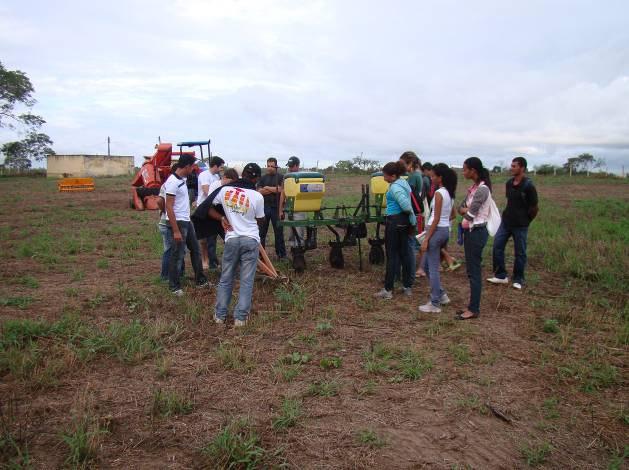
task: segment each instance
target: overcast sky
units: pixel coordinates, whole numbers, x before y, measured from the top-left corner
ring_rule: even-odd
[[[394,1],[136,0],[84,1],[4,0],[0,5],[0,59],[7,69],[25,71],[35,86],[37,103],[33,111],[48,120],[44,130],[53,138],[56,153],[107,153],[107,136],[111,136],[111,154],[142,156],[151,153],[159,135],[165,142],[212,139],[212,151],[230,161],[263,161],[271,154],[283,161],[297,154],[308,165],[324,166],[359,155],[385,162],[395,159],[405,150],[414,150],[426,161],[460,164],[466,156],[477,155],[489,166],[508,163],[514,155],[524,155],[532,165],[562,162],[585,151],[605,159],[610,170],[629,165],[629,1]],[[2,142],[16,137],[1,133]]]

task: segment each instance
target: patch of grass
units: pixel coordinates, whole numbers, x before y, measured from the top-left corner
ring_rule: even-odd
[[[160,387],[153,392],[151,412],[151,415],[155,417],[167,417],[177,415],[184,415],[192,412],[194,405],[192,397],[183,395],[179,392],[175,390],[163,390]]]
[[[235,345],[229,342],[222,342],[217,349],[217,357],[222,366],[228,369],[244,373],[248,373],[255,369],[255,362],[251,356],[246,352],[242,346]]]
[[[301,407],[301,401],[294,398],[285,398],[282,403],[280,415],[273,419],[272,424],[273,429],[277,430],[292,427],[295,425],[302,414]]]
[[[551,446],[548,442],[544,442],[536,445],[527,444],[521,448],[521,454],[527,465],[531,467],[536,467],[544,463],[546,459],[552,450]]]
[[[0,403],[0,463],[1,468],[11,469],[27,469],[32,468],[28,444],[21,436],[23,432],[21,428],[16,429],[15,417],[16,411],[14,400],[10,398],[3,403]]]
[[[202,454],[208,458],[211,468],[232,469],[253,469],[258,467],[262,460],[265,453],[264,449],[260,446],[261,442],[258,435],[247,421],[239,419],[222,428],[212,441],[201,449]]]
[[[108,269],[109,267],[109,262],[107,259],[103,258],[104,259],[99,259],[96,264],[97,268],[102,269]]]
[[[162,347],[160,338],[162,331],[154,326],[143,324],[138,320],[134,320],[127,324],[119,322],[114,322],[109,326],[106,338],[107,343],[106,348],[110,350],[112,354],[122,362],[127,363],[137,363],[144,359],[161,351]]]
[[[292,283],[288,286],[283,285],[277,288],[274,293],[275,297],[279,304],[281,310],[296,313],[304,312],[306,300],[306,291],[302,286],[296,283]]]
[[[542,414],[545,419],[556,419],[560,417],[560,415],[557,409],[558,401],[557,397],[552,397],[545,400],[542,404]]]
[[[35,289],[39,287],[39,283],[37,279],[34,277],[29,275],[25,275],[20,277],[16,280],[17,284],[23,285],[23,286]]]
[[[326,335],[330,333],[331,332],[333,328],[332,323],[328,320],[322,320],[317,323],[316,328],[317,332],[320,334]]]
[[[548,333],[556,334],[560,331],[559,327],[559,323],[558,320],[554,319],[545,319],[542,328],[543,332]]]
[[[376,382],[372,380],[368,380],[366,383],[361,386],[358,390],[358,394],[362,396],[365,396],[374,395],[376,391],[377,384]]]
[[[608,470],[621,470],[624,466],[625,461],[629,459],[629,445],[625,445],[623,453],[614,454],[611,459],[608,465]]]
[[[461,366],[467,364],[471,362],[470,352],[467,344],[455,344],[449,346],[448,349],[454,360],[457,365]]]
[[[79,289],[74,287],[68,287],[65,289],[65,293],[67,297],[73,298],[77,298],[79,294]]]
[[[160,356],[156,363],[156,371],[157,377],[161,379],[166,378],[170,374],[170,370],[172,363],[169,357],[164,356]]]
[[[439,317],[431,322],[428,326],[426,330],[426,335],[430,337],[434,337],[440,335],[454,327],[454,320],[447,318],[443,317]]]
[[[403,379],[414,381],[420,379],[427,371],[431,370],[433,366],[432,362],[424,357],[420,352],[412,350],[406,350],[401,353],[398,365],[398,369]]]
[[[107,433],[106,429],[101,427],[97,419],[89,415],[83,415],[85,416],[75,417],[71,426],[61,435],[63,443],[67,446],[69,454],[65,460],[65,464],[73,468],[86,468],[90,462],[96,457],[98,447],[103,435]]]
[[[488,410],[481,400],[479,396],[475,394],[471,394],[463,397],[456,400],[456,406],[461,409],[478,412],[482,414],[487,414]]]
[[[5,306],[12,307],[16,307],[20,309],[25,309],[35,300],[29,296],[18,296],[16,297],[8,297],[0,298],[0,306],[7,307]]]
[[[338,357],[334,356],[336,357],[326,357],[321,359],[320,362],[320,367],[324,370],[337,369],[341,367],[342,363],[342,358]]]
[[[301,364],[296,364],[288,365],[280,363],[273,366],[272,369],[273,375],[275,376],[276,380],[280,380],[284,382],[290,382],[296,378],[300,374],[302,370]]]
[[[367,372],[371,374],[383,375],[395,371],[398,375],[392,378],[392,382],[400,382],[406,380],[417,380],[424,376],[426,372],[432,369],[433,365],[431,360],[427,358],[419,351],[409,348],[395,348],[381,343],[371,344],[371,350],[362,354],[365,360],[364,367]]]
[[[370,448],[380,448],[386,445],[386,441],[382,438],[378,436],[376,432],[370,429],[365,429],[357,431],[356,438],[359,444],[366,446]]]
[[[311,346],[316,344],[318,340],[314,334],[301,334],[297,336],[297,339],[307,345]]]
[[[77,282],[82,280],[85,278],[85,274],[83,270],[74,270],[72,273],[71,278],[71,282]]]
[[[312,383],[309,387],[307,391],[307,395],[311,396],[330,397],[335,396],[339,393],[340,387],[339,383],[334,380],[324,380]]]
[[[297,351],[286,355],[280,360],[284,364],[305,364],[311,361],[312,355],[308,353],[301,353]]]

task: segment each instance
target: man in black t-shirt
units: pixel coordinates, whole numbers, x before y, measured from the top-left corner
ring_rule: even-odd
[[[515,259],[513,269],[513,288],[520,290],[524,284],[524,272],[527,261],[527,237],[529,224],[538,214],[538,197],[536,189],[532,182],[525,174],[528,162],[522,157],[515,157],[511,164],[511,173],[513,177],[507,181],[506,188],[507,206],[502,215],[501,224],[494,238],[493,251],[493,263],[494,277],[487,279],[492,284],[508,284],[507,272],[505,266],[505,258],[504,253],[508,238],[513,237],[514,243]]]
[[[260,237],[262,245],[264,248],[270,221],[273,227],[275,240],[275,251],[278,258],[282,259],[286,257],[286,251],[283,232],[283,227],[279,225],[279,215],[278,208],[280,195],[283,185],[283,175],[279,173],[277,159],[273,157],[267,158],[267,165],[266,174],[261,177],[257,185],[258,191],[264,196],[264,222],[260,227]]]

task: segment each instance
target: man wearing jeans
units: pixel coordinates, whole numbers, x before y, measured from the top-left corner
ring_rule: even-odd
[[[260,243],[259,227],[264,221],[264,200],[262,195],[256,191],[256,184],[261,175],[261,169],[256,163],[249,163],[243,169],[242,178],[234,183],[221,187],[214,199],[213,204],[222,206],[225,213],[224,217],[214,208],[209,209],[210,217],[220,221],[225,231],[225,244],[223,252],[221,275],[217,288],[217,296],[214,319],[216,323],[221,324],[225,322],[229,305],[231,301],[233,284],[237,269],[240,267],[240,287],[237,305],[234,310],[234,326],[239,327],[246,325],[251,304]]]
[[[494,277],[487,279],[488,282],[495,284],[508,284],[507,272],[505,266],[505,248],[509,238],[513,237],[514,243],[515,259],[513,269],[513,287],[518,290],[522,289],[525,280],[524,273],[527,261],[527,240],[528,228],[531,222],[536,216],[538,212],[538,197],[536,189],[531,180],[525,176],[527,161],[522,157],[515,157],[511,164],[511,173],[513,177],[507,181],[506,188],[507,206],[502,215],[502,220],[494,239],[493,250],[493,265]]]
[[[194,228],[190,220],[190,208],[186,183],[186,178],[193,171],[193,167],[196,157],[189,155],[181,155],[174,171],[164,183],[166,196],[166,212],[174,242],[174,248],[171,253],[168,270],[169,286],[172,293],[179,297],[184,295],[180,281],[180,267],[185,254],[186,245],[191,252],[192,265],[195,275],[197,286],[202,287],[209,285],[207,279],[203,273],[200,251]]]
[[[261,244],[264,248],[270,222],[273,227],[275,243],[275,252],[279,260],[286,258],[286,251],[284,239],[283,228],[279,223],[279,213],[278,208],[280,195],[283,185],[283,175],[279,173],[277,159],[273,157],[267,158],[267,170],[265,175],[261,177],[257,184],[258,190],[264,197],[264,203],[265,221],[260,229]]]

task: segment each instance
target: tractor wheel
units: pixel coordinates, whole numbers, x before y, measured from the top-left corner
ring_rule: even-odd
[[[303,250],[293,249],[292,252],[292,266],[294,270],[298,273],[303,273],[306,267],[305,254]]]

